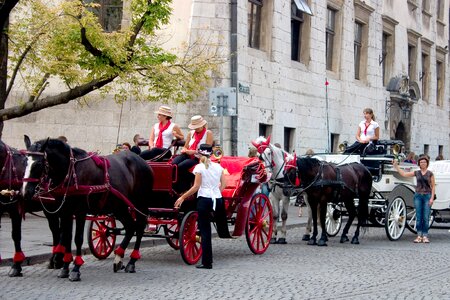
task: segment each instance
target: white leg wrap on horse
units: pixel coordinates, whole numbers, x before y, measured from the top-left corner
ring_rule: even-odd
[[[122,257],[118,256],[120,255],[115,255],[114,264],[119,264],[117,263],[122,262]]]

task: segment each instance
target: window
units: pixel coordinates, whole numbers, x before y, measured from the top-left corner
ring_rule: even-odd
[[[358,80],[366,80],[367,76],[368,48],[368,44],[369,32],[368,27],[371,13],[375,10],[363,2],[359,0],[354,1],[355,8],[354,12],[355,16],[354,31],[354,78]]]
[[[329,7],[327,9],[326,38],[326,66],[327,70],[333,70],[333,51],[335,42],[336,28],[336,13],[337,11]]]
[[[267,137],[272,134],[272,126],[267,124],[260,123],[259,126],[259,136],[262,136]]]
[[[408,75],[411,80],[414,76],[416,67],[416,47],[415,47],[412,45],[408,45]]]
[[[422,97],[423,101],[428,101],[429,93],[429,71],[430,61],[429,56],[428,54],[423,52],[422,55],[422,69],[419,75],[419,80],[421,81],[422,85]]]
[[[363,26],[361,23],[355,22],[354,43],[354,71],[355,79],[360,79],[361,58],[362,44],[362,32]]]
[[[100,5],[98,7],[94,7],[90,9],[94,14],[98,16],[100,23],[102,27],[106,32],[110,32],[117,31],[121,29],[121,25],[123,13],[123,0],[85,0],[85,3],[95,3]]]
[[[300,59],[302,48],[302,32],[303,28],[304,20],[303,12],[300,11],[294,1],[291,1],[291,59],[296,61],[300,61]]]
[[[423,154],[428,155],[429,155],[429,145],[428,144],[424,144],[424,150]]]
[[[248,3],[248,46],[252,48],[260,49],[261,44],[261,18],[262,12],[261,14],[263,4],[262,0],[249,0]]]
[[[443,21],[444,19],[444,13],[445,5],[444,0],[437,0],[436,7],[436,11],[437,19]]]
[[[446,68],[445,61],[446,61],[447,49],[439,46],[436,46],[436,80],[437,90],[436,94],[437,102],[436,104],[441,107],[445,106],[444,105],[444,101],[446,85],[445,76],[446,72]]]
[[[330,153],[337,153],[339,150],[339,137],[340,135],[335,133],[331,133],[330,138],[330,147],[331,145]]]
[[[443,156],[443,152],[444,148],[443,150],[443,145],[438,145],[438,154],[441,156]]]
[[[408,37],[408,74],[410,81],[417,81],[418,76],[417,69],[417,58],[418,52],[417,54],[418,39],[422,36],[419,33],[411,29],[407,29]]]
[[[293,149],[294,142],[295,130],[294,128],[285,127],[284,130],[284,150],[288,152],[291,152]]]
[[[382,16],[383,23],[382,44],[382,51],[380,59],[380,63],[382,66],[382,74],[383,86],[387,86],[391,77],[393,77],[394,62],[395,52],[395,26],[399,23],[390,17],[386,16]]]
[[[435,103],[439,106],[443,106],[444,90],[444,65],[441,61],[437,60],[436,63],[436,99],[437,103]]]
[[[422,3],[422,12],[430,14],[431,9],[430,8],[430,0],[423,0]]]

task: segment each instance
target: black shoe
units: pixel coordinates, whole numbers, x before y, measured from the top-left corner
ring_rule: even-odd
[[[277,240],[277,244],[287,244],[287,242],[285,238],[280,238]]]
[[[212,269],[212,265],[206,265],[200,264],[195,267],[198,269]]]

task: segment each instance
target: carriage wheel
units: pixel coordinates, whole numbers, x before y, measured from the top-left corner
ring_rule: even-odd
[[[261,193],[257,193],[252,198],[249,207],[246,229],[245,230],[247,243],[251,251],[255,254],[263,254],[269,246],[273,230],[273,211],[268,197]]]
[[[178,250],[180,249],[179,240],[179,226],[178,222],[175,224],[171,224],[164,226],[164,231],[166,236],[168,236],[166,239],[166,240],[171,247],[176,250]]]
[[[192,211],[185,215],[181,224],[180,233],[179,243],[180,251],[183,261],[187,264],[192,265],[197,263],[200,259],[202,254],[200,232],[199,234],[197,219],[198,221],[198,212]]]
[[[87,240],[91,253],[97,258],[101,260],[107,258],[111,253],[115,247],[116,237],[112,229],[116,229],[116,222],[114,217],[107,217],[103,219],[94,219],[88,222]]]
[[[406,225],[406,210],[407,212],[405,200],[400,196],[395,196],[389,203],[387,208],[386,217],[385,230],[389,240],[394,241],[398,240],[402,235],[405,229]]]
[[[328,236],[332,237],[336,236],[339,232],[342,224],[342,209],[340,205],[338,204],[332,203],[328,203],[327,206],[326,218],[325,222],[326,232]]]
[[[373,224],[379,226],[385,226],[386,208],[386,206],[382,207],[376,208],[370,208],[369,221]],[[372,187],[372,191],[373,199],[377,199],[384,200],[384,198],[378,193],[374,193]]]
[[[417,234],[416,225],[416,212],[415,208],[409,207],[408,208],[407,219],[407,223],[406,225],[407,227],[412,233]],[[435,213],[433,209],[430,214],[429,221],[429,229],[433,225],[435,217]]]

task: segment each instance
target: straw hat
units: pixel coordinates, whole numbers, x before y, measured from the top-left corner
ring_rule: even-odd
[[[156,114],[164,115],[165,116],[172,117],[172,115],[171,108],[167,106],[160,106],[158,110],[159,111],[155,111]]]
[[[191,117],[191,121],[189,125],[188,126],[189,129],[194,130],[201,127],[205,126],[207,123],[207,121],[203,119],[203,117],[199,115],[198,115]]]

